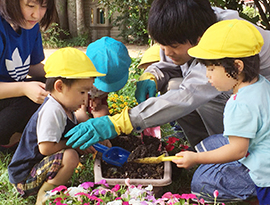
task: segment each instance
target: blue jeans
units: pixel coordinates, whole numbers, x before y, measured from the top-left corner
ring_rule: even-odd
[[[254,182],[250,178],[248,169],[238,161],[228,162],[230,163],[220,164],[203,164],[198,167],[193,176],[191,184],[191,192],[207,200],[213,201],[213,191],[218,190],[219,194],[217,198],[219,202],[234,201],[244,200],[251,197],[256,196],[256,190]],[[224,145],[229,143],[228,139],[221,134],[213,135],[205,139],[195,146],[196,152],[202,152],[211,150],[216,149]]]

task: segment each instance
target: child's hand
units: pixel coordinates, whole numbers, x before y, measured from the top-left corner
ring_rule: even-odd
[[[75,115],[77,119],[78,123],[84,122],[88,120],[89,118],[89,116],[86,109],[86,105],[81,105],[81,109],[80,107],[75,113]]]
[[[90,97],[89,101],[89,105],[92,111],[96,111],[100,110],[100,109],[102,105],[102,99],[100,98],[95,98],[91,99]]]
[[[95,154],[97,151],[93,148],[95,147],[91,146],[87,148],[84,150],[82,150],[79,148],[74,149],[81,155],[85,155],[90,153],[91,154]]]
[[[197,154],[196,152],[188,151],[184,151],[177,153],[176,156],[181,156],[183,157],[179,159],[175,159],[171,161],[173,162],[178,166],[176,167],[188,169],[193,167],[193,166],[197,164],[196,162]]]

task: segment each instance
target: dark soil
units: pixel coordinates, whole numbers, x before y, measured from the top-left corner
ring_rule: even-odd
[[[131,152],[127,163],[126,163],[121,167],[119,167],[108,164],[102,160],[101,164],[102,168],[102,176],[105,178],[115,178],[146,179],[162,179],[164,174],[164,163],[154,164],[142,164],[130,162],[134,159],[140,158],[151,157],[156,157],[166,152],[165,147],[161,144],[160,140],[151,136],[143,136],[142,138],[134,136],[120,136],[111,140],[112,145],[121,147]]]

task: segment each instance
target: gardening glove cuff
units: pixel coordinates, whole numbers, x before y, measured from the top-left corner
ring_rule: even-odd
[[[140,103],[144,101],[149,97],[153,97],[156,95],[157,87],[157,81],[154,75],[150,73],[146,72],[140,76],[139,80],[136,84],[137,87],[135,93],[135,97],[138,103]]]
[[[70,137],[67,142],[66,145],[68,146],[72,146],[72,148],[76,148],[80,146],[80,149],[83,150],[91,146],[92,145],[104,140],[109,139],[115,138],[118,134],[115,129],[115,126],[110,119],[109,116],[102,116],[104,117],[96,118],[92,118],[86,121],[79,124],[70,130],[69,131],[65,136],[66,137]]]
[[[130,134],[132,132],[133,128],[133,127],[130,120],[128,112],[128,107],[125,107],[122,111],[122,112],[113,116],[109,116],[109,118],[113,124],[116,132],[119,136],[121,133]]]

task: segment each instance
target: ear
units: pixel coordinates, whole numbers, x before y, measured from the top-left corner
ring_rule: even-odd
[[[55,81],[54,86],[54,90],[58,92],[62,92],[63,90],[63,88],[64,84],[62,80],[59,79]]]
[[[201,39],[201,37],[198,37],[197,42],[196,46],[198,44]]]
[[[243,70],[244,69],[244,65],[243,61],[242,61],[238,59],[237,58],[234,62],[235,66],[239,69],[238,70],[239,75]]]

